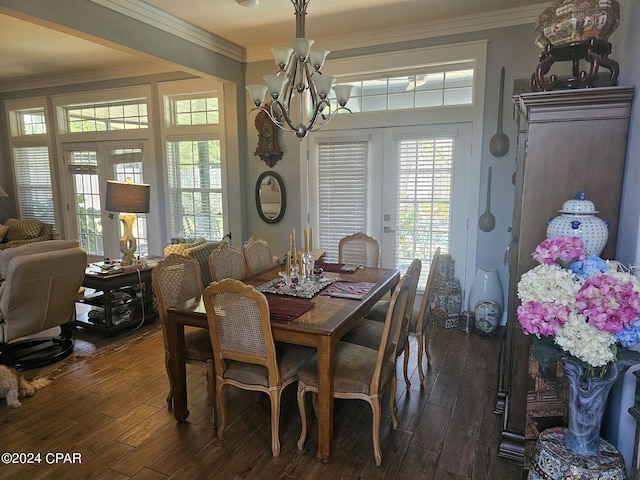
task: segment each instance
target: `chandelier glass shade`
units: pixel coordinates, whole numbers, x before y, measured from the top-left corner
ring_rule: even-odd
[[[295,7],[296,23],[296,37],[293,41],[293,48],[279,47],[272,49],[275,61],[279,69],[276,75],[267,75],[263,77],[267,85],[247,85],[252,104],[256,106],[250,111],[263,110],[277,126],[285,131],[294,132],[298,138],[302,139],[310,132],[319,130],[327,124],[339,110],[350,111],[346,106],[351,93],[352,85],[334,85],[335,77],[322,74],[320,70],[330,52],[326,50],[312,48],[314,40],[305,38],[305,20],[306,10],[309,0],[290,0]],[[332,88],[336,96],[336,106],[331,104],[329,97]],[[263,105],[266,96],[267,100]]]

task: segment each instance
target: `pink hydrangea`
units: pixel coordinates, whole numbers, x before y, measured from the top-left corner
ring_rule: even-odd
[[[576,295],[576,305],[579,312],[587,317],[590,325],[598,329],[612,333],[617,333],[637,319],[640,308],[640,295],[634,290],[631,282],[626,282],[610,275],[598,275],[587,280]]]
[[[566,323],[569,318],[570,310],[567,306],[559,305],[552,303],[543,303],[534,301],[530,301],[519,306],[517,310],[517,316],[525,334],[533,334],[538,337],[555,335],[560,327]]]
[[[586,256],[583,243],[579,237],[563,236],[547,238],[540,243],[532,254],[533,259],[540,263],[549,265],[556,264],[562,265],[562,263],[567,264],[577,260],[584,260]]]

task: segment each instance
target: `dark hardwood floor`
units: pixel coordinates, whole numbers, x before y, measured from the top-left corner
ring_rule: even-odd
[[[493,413],[496,398],[499,345],[497,338],[467,334],[457,329],[430,328],[432,360],[423,389],[419,387],[413,339],[410,367],[412,385],[407,391],[400,364],[397,398],[399,427],[393,431],[387,409],[384,413],[381,434],[383,466],[375,467],[371,437],[371,413],[368,404],[358,401],[336,401],[333,460],[327,465],[315,460],[317,431],[314,417],[310,423],[310,430],[304,450],[298,451],[295,444],[301,427],[293,386],[284,393],[280,429],[282,450],[278,458],[271,457],[269,407],[267,397],[229,388],[229,415],[224,441],[215,436],[210,421],[203,366],[187,366],[190,417],[186,423],[177,423],[165,403],[168,387],[160,325],[156,322],[108,339],[80,328],[74,333],[76,344],[74,355],[54,365],[26,373],[27,377],[47,374],[54,382],[23,402],[22,408],[10,409],[0,400],[0,452],[40,453],[41,463],[28,465],[0,464],[0,479],[23,479],[197,479],[233,480],[244,479],[345,479],[492,479],[522,479],[522,466],[496,456],[503,418]],[[47,453],[71,454],[65,459],[81,458],[81,463],[62,463]]]

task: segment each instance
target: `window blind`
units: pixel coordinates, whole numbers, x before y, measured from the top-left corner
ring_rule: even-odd
[[[397,195],[397,233],[398,237],[396,266],[404,272],[414,258],[419,258],[425,263],[429,263],[437,247],[441,247],[443,253],[450,251],[450,243],[452,199],[454,138],[427,138],[401,139],[397,140],[398,158]],[[423,264],[420,286],[424,287],[429,270]]]
[[[21,218],[35,218],[45,223],[55,225],[55,217],[48,147],[44,146],[33,146],[31,147],[20,147],[14,148],[14,162],[16,177],[16,186],[18,198],[19,212]]]
[[[217,240],[223,237],[223,220],[222,177],[220,155],[220,144],[219,140],[195,141],[184,140],[167,142],[167,166],[169,189],[170,231],[171,237],[182,236],[189,238],[203,237],[207,239]]]
[[[318,167],[319,223],[319,247],[327,251],[326,256],[328,261],[338,261],[338,243],[341,238],[359,231],[367,232],[367,169],[369,157],[369,140],[358,139],[323,142],[318,143],[317,163]]]

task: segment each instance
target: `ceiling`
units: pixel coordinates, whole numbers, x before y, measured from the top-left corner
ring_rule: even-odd
[[[493,19],[502,18],[513,12],[524,12],[530,17],[537,12],[541,12],[549,4],[534,0],[317,0],[309,2],[306,19],[306,36],[314,39],[323,47],[322,39],[347,39],[349,35],[375,34],[378,38],[393,30],[397,38],[399,32],[411,28],[426,31],[454,19],[490,25]],[[125,67],[145,65],[167,70],[168,66],[130,51],[124,51],[93,38],[49,24],[32,23],[33,19],[19,18],[0,14],[0,84],[29,78],[111,70]],[[242,7],[233,0],[150,0],[144,2],[122,0],[114,3],[138,3],[153,12],[156,7],[163,16],[169,14],[245,48],[250,60],[252,51],[275,45],[288,45],[295,34],[295,21],[293,5],[288,0],[260,0],[256,7]]]

